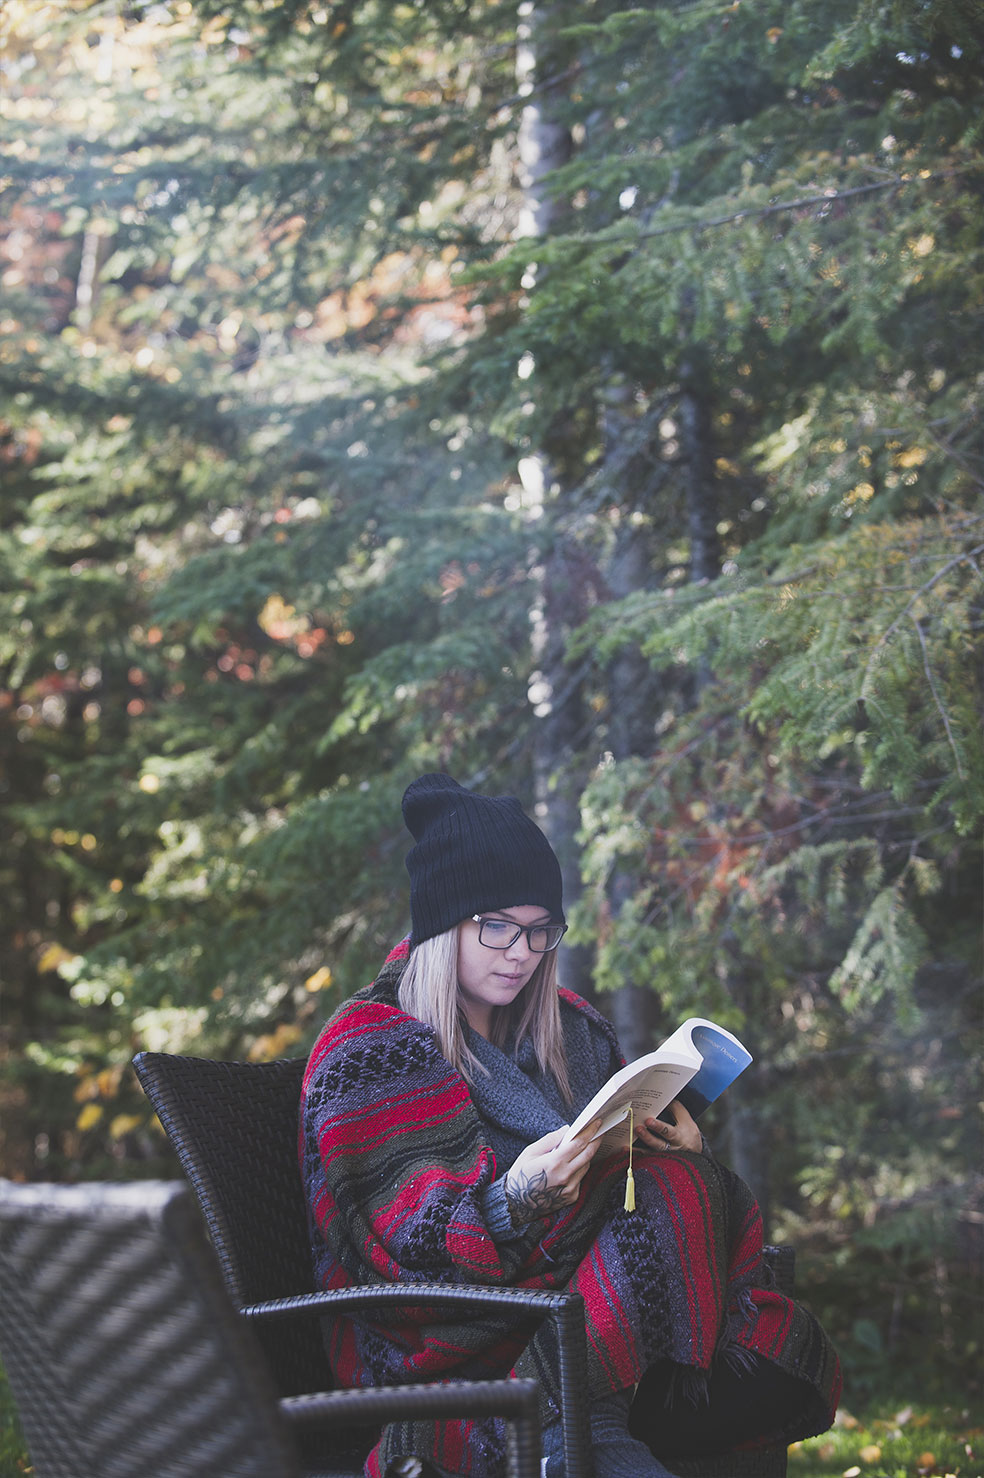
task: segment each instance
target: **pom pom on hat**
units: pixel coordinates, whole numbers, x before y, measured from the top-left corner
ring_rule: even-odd
[[[560,865],[546,837],[512,796],[489,797],[470,792],[444,773],[429,773],[418,778],[405,790],[402,813],[415,842],[405,860],[410,879],[411,945],[445,932],[476,913],[526,905],[540,905],[556,923],[564,923]]]

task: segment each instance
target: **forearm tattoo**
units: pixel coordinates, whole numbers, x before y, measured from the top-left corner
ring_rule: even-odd
[[[565,1204],[565,1189],[561,1186],[551,1186],[547,1184],[547,1176],[545,1171],[530,1173],[512,1170],[506,1177],[505,1192],[510,1208],[510,1213],[515,1224],[520,1225],[537,1218],[547,1217]]]

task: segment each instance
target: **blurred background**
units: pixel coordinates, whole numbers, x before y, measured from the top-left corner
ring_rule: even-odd
[[[979,1403],[981,1380],[981,818],[984,807],[984,471],[980,403],[984,364],[984,27],[978,0],[696,0],[621,8],[612,0],[509,4],[493,0],[5,0],[0,177],[0,1174],[25,1179],[126,1178],[174,1171],[128,1064],[138,1048],[251,1059],[303,1055],[336,1002],[369,979],[408,925],[400,794],[418,772],[445,768],[464,784],[520,795],[563,857],[572,925],[564,978],[608,1013],[633,1057],[692,1014],[714,1017],[743,1037],[756,1063],[714,1111],[711,1140],[760,1195],[771,1238],[796,1242],[802,1291],[842,1348],[851,1402],[911,1391]]]

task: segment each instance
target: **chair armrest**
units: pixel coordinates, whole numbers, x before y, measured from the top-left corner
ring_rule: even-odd
[[[587,1376],[584,1309],[582,1296],[572,1293],[553,1293],[531,1290],[424,1284],[400,1284],[325,1291],[279,1299],[242,1307],[240,1313],[249,1320],[260,1322],[326,1313],[349,1313],[371,1318],[385,1310],[423,1306],[439,1309],[498,1309],[513,1312],[517,1317],[550,1318],[557,1333],[558,1377],[566,1478],[593,1478],[588,1403],[585,1399]]]
[[[283,1398],[279,1401],[280,1412],[292,1426],[307,1428],[329,1425],[383,1425],[392,1420],[461,1417],[503,1416],[512,1422],[514,1433],[510,1471],[517,1478],[539,1478],[541,1453],[539,1406],[539,1384],[534,1380],[498,1380],[355,1389]]]

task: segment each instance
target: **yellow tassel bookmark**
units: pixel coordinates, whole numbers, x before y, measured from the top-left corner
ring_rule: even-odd
[[[634,1133],[634,1117],[632,1105],[629,1106],[629,1122],[630,1126],[629,1143],[629,1157],[626,1180],[624,1207],[625,1212],[634,1212],[636,1208],[635,1199],[635,1188],[632,1164]]]

